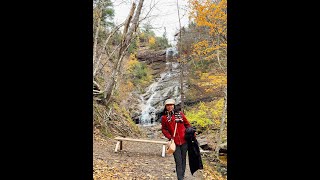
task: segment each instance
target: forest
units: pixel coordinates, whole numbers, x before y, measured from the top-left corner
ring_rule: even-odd
[[[121,6],[120,1],[104,0],[93,0],[93,159],[93,180],[112,179],[176,179],[175,166],[173,156],[161,157],[161,145],[146,143],[123,141],[123,150],[115,153],[116,142],[115,137],[124,137],[142,139],[166,141],[161,131],[161,114],[164,108],[164,101],[169,98],[176,100],[176,108],[183,112],[190,123],[196,130],[196,137],[199,143],[203,168],[192,175],[187,164],[185,179],[211,179],[223,180],[227,179],[227,0],[184,0],[188,6],[181,6],[182,0],[173,0],[169,3],[177,10],[175,16],[178,28],[174,34],[170,34],[162,27],[163,32],[160,36],[152,22],[152,12],[162,1],[143,0],[125,1],[130,7],[123,22],[119,23],[114,22],[117,17],[115,6]],[[188,25],[181,25],[182,9],[187,9]]]

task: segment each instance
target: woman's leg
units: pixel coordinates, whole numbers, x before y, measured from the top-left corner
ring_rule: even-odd
[[[183,180],[184,174],[183,166],[182,157],[181,148],[183,146],[176,145],[176,149],[173,155],[174,155],[175,162],[176,166],[176,172],[178,179],[179,180]]]
[[[181,150],[182,164],[182,169],[183,175],[184,177],[186,166],[186,156],[188,148],[187,143],[186,143],[181,146]]]

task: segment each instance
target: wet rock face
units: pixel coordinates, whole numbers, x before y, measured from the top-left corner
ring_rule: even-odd
[[[146,63],[152,70],[152,75],[156,78],[160,78],[160,74],[165,71],[166,65],[166,50],[155,51],[151,50],[140,50],[142,51],[138,51],[137,56],[138,61]]]
[[[147,63],[148,65],[152,63],[161,62],[165,63],[166,61],[166,50],[152,51],[154,50],[140,50],[142,51],[138,51],[137,55],[137,59],[140,61]]]
[[[175,62],[174,59],[177,54],[176,48],[169,48],[165,50],[156,51],[148,50],[142,50],[138,52],[137,57],[138,61],[145,62],[153,70],[154,82],[146,89],[145,93],[140,95],[139,101],[139,105],[141,112],[139,118],[139,123],[148,125],[156,122],[160,122],[161,114],[164,108],[163,104],[166,99],[171,98],[175,99],[177,105],[180,103],[180,70],[179,63]],[[135,116],[135,121],[137,121],[137,116]]]

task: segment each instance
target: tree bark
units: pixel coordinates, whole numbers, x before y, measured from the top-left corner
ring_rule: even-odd
[[[127,33],[129,26],[130,23],[134,13],[134,11],[136,7],[136,6],[135,2],[133,2],[129,15],[126,20],[126,21],[123,33],[124,37],[123,35],[124,38]]]
[[[101,74],[101,71],[108,62],[112,57],[120,46],[120,44],[111,52],[113,53],[110,53],[106,59],[105,63],[103,64],[102,65],[98,70],[96,71],[99,71]],[[96,73],[95,75],[97,75],[97,72]]]
[[[137,28],[139,23],[139,18],[143,4],[144,0],[140,0],[136,11],[135,13],[136,5],[134,1],[132,4],[131,10],[125,22],[123,33],[123,36],[120,44],[120,48],[117,54],[119,54],[118,55],[114,64],[111,76],[108,81],[107,85],[103,92],[104,97],[104,101],[106,106],[110,103],[111,97],[115,88],[117,84],[117,80],[118,76],[121,72],[120,72],[122,61],[127,52],[127,50],[131,42],[133,35]],[[94,66],[94,75],[95,77],[99,69],[99,67],[101,56],[103,50],[102,50],[99,57],[98,61]],[[105,42],[104,45],[103,49],[104,49],[108,42],[115,32],[119,27],[117,27],[109,36]],[[96,50],[96,46],[94,46],[94,61],[95,63]],[[107,60],[112,57],[112,56],[115,52],[115,49],[109,56]],[[94,91],[94,94],[102,92],[100,91]],[[133,16],[134,13],[134,18]],[[131,26],[130,25],[131,22]]]
[[[215,151],[215,155],[218,160],[219,158],[219,153],[221,141],[222,133],[224,129],[225,121],[226,114],[227,108],[227,86],[225,89],[224,103],[224,107],[221,119],[220,125],[220,129],[217,137],[218,137]]]
[[[221,69],[224,73],[226,73],[225,70],[225,68],[221,65],[220,60],[220,36],[218,33],[217,41],[218,39],[218,44],[219,48],[217,50],[217,57],[218,63]]]
[[[180,87],[181,103],[181,111],[184,112],[183,109],[184,111],[184,97],[183,80],[183,76],[184,64],[184,60],[183,62],[181,51],[182,53],[182,45],[181,30],[181,26],[179,10],[178,0],[177,1],[177,8],[178,12],[179,26],[179,34],[180,44],[179,42],[180,48],[179,52],[180,56],[179,55],[180,59]]]
[[[94,66],[93,77],[95,77],[97,72],[99,68],[100,62],[102,55],[103,54],[106,47],[110,39],[113,35],[121,26],[120,24],[119,26],[118,26],[113,30],[105,41],[103,47],[100,52],[99,55],[99,56],[95,65]]]
[[[132,38],[133,32],[135,32],[138,26],[138,22],[141,11],[143,4],[144,0],[140,0],[136,11],[130,27],[129,26],[128,31],[126,34],[125,39],[121,45],[118,58],[114,66],[113,70],[110,84],[107,86],[104,98],[107,106],[110,103],[111,97],[116,86],[116,85],[118,74],[120,74],[120,69],[122,61],[131,42]],[[129,13],[128,20],[126,23],[124,31],[126,31],[126,27],[130,24],[129,20],[132,19],[129,17],[133,15],[132,14],[133,10]],[[134,2],[132,6],[136,6]],[[133,9],[132,7],[131,10]]]
[[[93,50],[93,65],[95,68],[95,61],[96,57],[97,47],[98,36],[100,28],[100,20],[101,22],[100,16],[101,14],[99,13],[97,25],[94,39]]]
[[[101,86],[95,81],[93,81],[93,84],[96,85],[99,91],[101,90]]]
[[[132,21],[132,23],[128,30],[126,37],[125,43],[125,45],[126,43],[125,48],[126,46],[131,40],[131,39],[133,32],[135,32],[138,26],[139,22],[139,17],[141,13],[141,10],[143,6],[144,0],[140,0],[136,12]]]

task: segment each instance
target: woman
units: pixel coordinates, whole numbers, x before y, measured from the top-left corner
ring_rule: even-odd
[[[183,180],[185,172],[186,166],[186,155],[188,147],[185,138],[185,129],[191,126],[190,124],[183,113],[175,109],[175,101],[172,99],[167,99],[165,102],[165,106],[161,119],[162,129],[162,133],[163,133],[165,137],[169,139],[169,141],[173,139],[176,145],[176,149],[174,153],[173,153],[176,165],[176,171],[178,179],[179,180]],[[177,123],[177,127],[175,137],[174,136],[173,138],[176,121]]]

